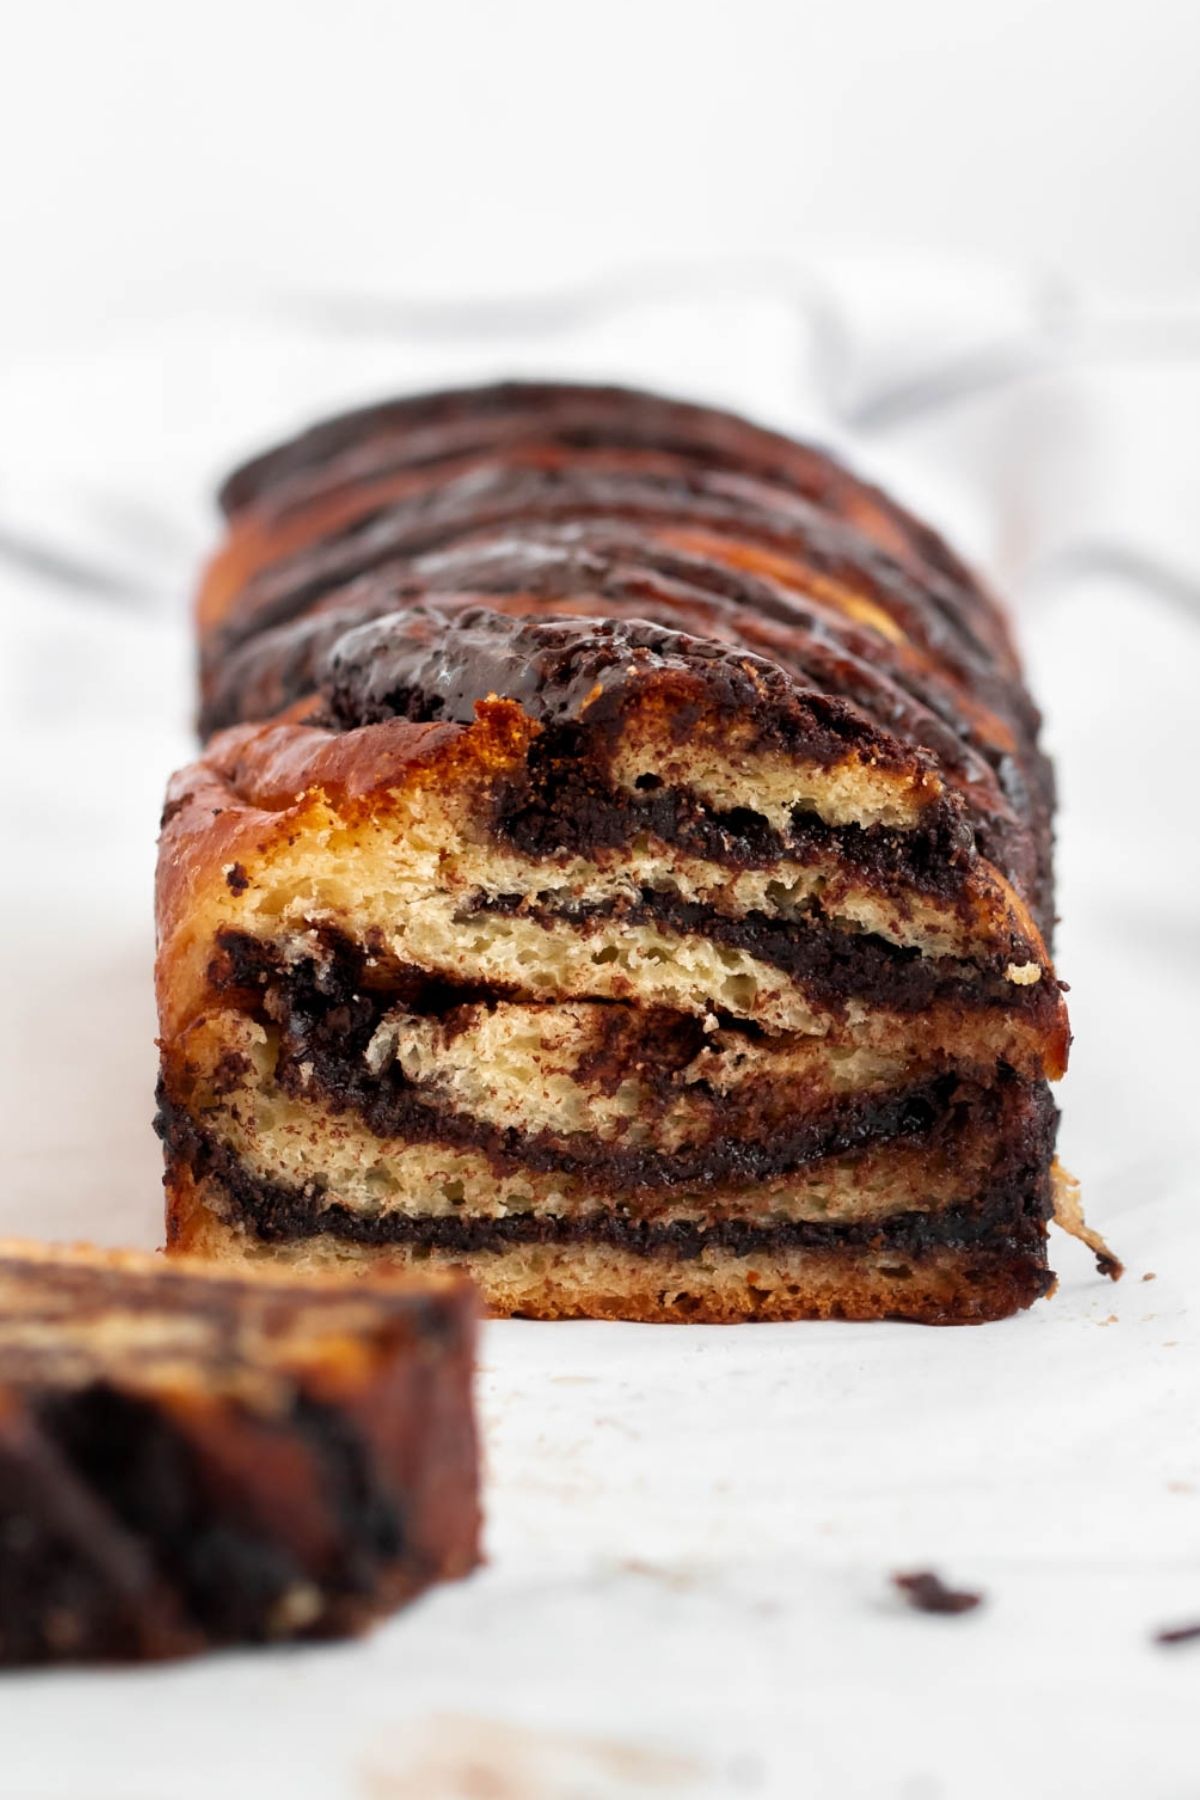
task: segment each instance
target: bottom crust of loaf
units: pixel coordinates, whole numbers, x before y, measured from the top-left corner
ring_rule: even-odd
[[[804,1247],[743,1256],[712,1249],[684,1258],[662,1251],[646,1254],[610,1245],[521,1244],[463,1254],[390,1244],[386,1249],[365,1247],[327,1233],[268,1245],[220,1215],[187,1170],[177,1169],[172,1180],[170,1250],[243,1264],[281,1263],[301,1273],[360,1273],[438,1268],[471,1276],[492,1316],[538,1319],[605,1319],[652,1323],[732,1323],[834,1319],[853,1321],[892,1319],[930,1324],[985,1323],[1012,1315],[1054,1289],[1044,1250],[1008,1244],[937,1245],[914,1255],[859,1247],[829,1250]]]

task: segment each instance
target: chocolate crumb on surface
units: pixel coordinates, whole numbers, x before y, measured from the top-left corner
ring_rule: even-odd
[[[1200,1620],[1186,1625],[1161,1629],[1154,1634],[1153,1642],[1168,1647],[1190,1642],[1200,1641]]]
[[[239,862],[234,862],[225,871],[225,881],[231,892],[235,894],[240,894],[246,891],[250,884],[248,875],[243,865]]]
[[[982,1593],[951,1588],[933,1571],[893,1574],[892,1581],[910,1606],[919,1611],[937,1614],[957,1614],[973,1610],[981,1604],[984,1598]]]

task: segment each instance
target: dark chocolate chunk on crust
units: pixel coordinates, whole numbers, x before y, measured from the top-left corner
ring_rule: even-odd
[[[977,1592],[951,1588],[933,1571],[912,1572],[893,1575],[893,1583],[914,1609],[933,1614],[957,1615],[976,1609],[983,1602],[983,1595]]]

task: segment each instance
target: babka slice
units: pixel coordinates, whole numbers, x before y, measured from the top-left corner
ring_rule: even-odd
[[[262,1270],[236,1277],[187,1260],[0,1242],[0,1664],[160,1658],[222,1645],[330,1636],[356,1631],[436,1578],[464,1574],[477,1560],[478,1522],[476,1449],[471,1394],[475,1310],[466,1284],[336,1283]]]
[[[224,489],[231,533],[206,576],[200,608],[204,757],[171,785],[160,855],[158,971],[170,1246],[238,1260],[272,1255],[299,1268],[428,1262],[470,1270],[500,1312],[656,1320],[895,1316],[939,1322],[1000,1317],[1044,1293],[1056,1115],[1047,1086],[1065,1067],[1068,1025],[1047,942],[1052,912],[1050,775],[1002,612],[937,538],[824,455],[726,415],[618,390],[508,386],[393,403],[323,426],[238,472]]]

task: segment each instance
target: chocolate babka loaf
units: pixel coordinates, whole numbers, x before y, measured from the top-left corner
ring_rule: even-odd
[[[471,1394],[475,1307],[466,1284],[334,1283],[261,1270],[235,1278],[194,1261],[0,1242],[0,1664],[160,1658],[218,1646],[352,1633],[438,1577],[464,1574],[477,1560],[478,1516],[476,1451]]]
[[[320,426],[241,469],[222,490],[229,528],[199,597],[204,758],[173,780],[165,815],[158,896],[162,1093],[171,1246],[225,1258],[276,1255],[299,1268],[433,1261],[471,1271],[498,1312],[655,1320],[895,1316],[938,1322],[995,1319],[1045,1294],[1056,1114],[1047,1084],[1063,1072],[1070,1034],[1050,954],[1052,782],[1006,622],[996,603],[934,534],[822,453],[724,414],[619,389],[509,385],[388,403]]]

